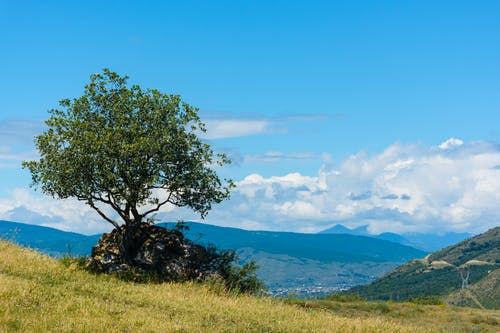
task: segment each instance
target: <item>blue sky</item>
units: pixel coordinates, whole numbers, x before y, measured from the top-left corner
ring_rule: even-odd
[[[62,206],[29,190],[29,175],[20,169],[20,160],[36,157],[31,140],[40,131],[48,109],[57,106],[57,100],[80,96],[91,74],[105,67],[130,76],[130,82],[180,95],[198,108],[209,129],[206,139],[219,151],[228,152],[236,163],[218,172],[240,184],[232,199],[210,213],[206,222],[237,227],[314,232],[338,222],[353,226],[369,223],[373,231],[482,231],[500,222],[500,166],[499,154],[500,133],[500,2],[496,1],[172,1],[76,1],[70,2],[0,1],[0,70],[0,217],[90,233],[101,230],[99,218],[86,215],[67,216],[50,207]],[[174,209],[164,212],[159,218],[196,217]]]

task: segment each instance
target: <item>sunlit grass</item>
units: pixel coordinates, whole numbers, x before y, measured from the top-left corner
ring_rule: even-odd
[[[73,265],[64,265],[60,262],[27,249],[23,249],[10,243],[0,241],[0,332],[7,332],[443,332],[485,332],[498,330],[499,312],[432,306],[364,302],[308,301],[283,301],[265,297],[261,298],[245,295],[231,295],[212,286],[190,283],[174,284],[136,284],[119,280],[110,276],[89,274]]]

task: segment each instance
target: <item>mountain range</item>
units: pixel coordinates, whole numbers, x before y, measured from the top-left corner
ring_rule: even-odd
[[[96,245],[97,241],[101,236],[100,234],[88,236],[72,232],[68,232],[48,227],[0,220],[0,238],[12,241],[26,247],[30,247],[36,249],[45,254],[57,257],[66,255],[77,256],[83,256],[90,255],[91,248]]]
[[[364,225],[353,229],[348,228],[341,224],[335,224],[335,225],[320,232],[324,234],[347,234],[372,237],[386,240],[417,248],[427,252],[433,252],[464,240],[473,236],[473,234],[467,233],[447,232],[439,234],[431,233],[419,233],[415,232],[411,233],[408,232],[399,234],[388,232],[377,234],[370,233],[368,229],[368,225]]]
[[[221,227],[199,223],[189,222],[185,224],[189,229],[185,231],[186,237],[198,243],[206,244],[211,243],[221,248],[236,250],[242,261],[254,259],[260,267],[258,274],[274,295],[284,295],[294,294],[300,297],[321,295],[348,288],[356,285],[368,283],[408,260],[424,257],[426,252],[408,246],[385,240],[371,237],[345,234],[306,234],[286,232],[250,231],[234,228]],[[61,256],[67,254],[78,256],[89,255],[92,247],[97,243],[100,235],[87,236],[46,227],[4,221],[0,221],[0,236],[25,246],[29,246],[53,256]],[[161,227],[174,228],[176,223],[159,223]]]

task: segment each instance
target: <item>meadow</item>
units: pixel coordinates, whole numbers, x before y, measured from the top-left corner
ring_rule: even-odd
[[[0,241],[0,332],[494,332],[500,329],[500,311],[453,307],[442,305],[426,305],[406,303],[370,302],[359,300],[346,301],[342,299],[308,300],[279,299],[235,294],[224,290],[218,285],[188,283],[139,284],[120,280],[112,276],[91,274],[81,269],[74,263],[54,259],[29,249],[20,247],[9,242]]]

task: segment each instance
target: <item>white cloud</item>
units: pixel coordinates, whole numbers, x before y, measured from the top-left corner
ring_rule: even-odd
[[[223,139],[257,135],[262,134],[267,134],[271,133],[276,134],[288,133],[287,124],[298,122],[302,123],[306,121],[324,121],[331,118],[343,118],[343,115],[311,114],[291,114],[281,117],[264,117],[256,119],[252,118],[226,117],[221,114],[217,116],[205,114],[208,118],[203,120],[208,131],[200,136],[206,139]]]
[[[0,218],[6,220],[41,225],[55,228],[67,231],[72,231],[87,234],[92,234],[111,230],[111,225],[101,219],[93,209],[83,203],[75,199],[58,200],[45,196],[41,196],[25,189],[16,189],[12,191],[10,198],[4,199],[0,199]],[[109,210],[107,214],[112,214]]]
[[[81,201],[71,198],[62,200],[53,198],[35,193],[29,190],[18,188],[13,190],[8,198],[0,198],[0,219],[17,222],[33,224],[56,228],[61,230],[81,233],[86,234],[93,234],[110,231],[113,226],[101,218],[92,208]],[[161,207],[157,215],[170,219],[167,221],[176,221],[182,219],[193,221],[197,220],[195,215],[184,209],[180,209],[168,204]],[[121,224],[121,221],[117,214],[109,207],[101,204],[100,209],[109,217]],[[153,194],[161,199],[165,197],[166,193],[161,193],[157,191]],[[152,206],[143,206],[140,211],[144,211],[154,207]]]
[[[256,120],[234,119],[211,119],[204,121],[208,131],[201,136],[206,139],[219,139],[239,137],[248,136],[266,133],[270,131],[271,122],[267,120]]]
[[[352,155],[335,166],[329,156],[325,156],[323,165],[315,177],[292,173],[282,176],[264,177],[258,174],[251,174],[238,182],[230,200],[214,207],[205,221],[216,225],[262,229],[312,232],[319,231],[335,223],[342,223],[350,227],[370,224],[369,231],[377,232],[431,231],[435,232],[454,231],[481,232],[500,223],[500,147],[494,143],[482,142],[454,144],[453,149],[443,149],[441,144],[434,147],[395,143],[380,153],[370,156],[362,152]],[[24,207],[36,214],[32,221],[43,221],[44,225],[55,226],[79,232],[91,233],[110,228],[91,209],[79,202],[70,200],[59,201],[34,195],[26,190],[18,190],[8,199],[0,199],[0,217],[6,219],[22,215]],[[162,221],[197,220],[197,216],[188,210],[168,207],[157,216]]]
[[[264,162],[270,163],[277,162],[285,160],[307,160],[317,158],[317,155],[311,152],[287,152],[269,151],[262,154],[251,154],[243,156],[243,163]]]
[[[439,148],[444,149],[449,149],[458,146],[462,145],[464,143],[462,140],[454,138],[451,138],[446,141],[440,144],[439,147]]]
[[[266,225],[268,229],[304,231],[318,231],[331,224],[341,222],[353,227],[369,223],[372,231],[429,231],[440,232],[449,230],[479,232],[500,224],[500,148],[496,144],[484,142],[463,143],[460,139],[451,139],[435,147],[427,147],[397,143],[392,145],[379,154],[369,156],[362,152],[349,157],[336,166],[326,165],[321,168],[315,178],[296,173],[265,178],[257,174],[253,174],[238,182],[231,201],[216,207],[209,217],[210,221],[220,221],[222,217],[231,216],[232,222],[250,218],[257,225]]]

